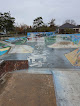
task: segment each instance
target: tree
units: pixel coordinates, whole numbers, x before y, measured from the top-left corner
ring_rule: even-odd
[[[49,25],[49,29],[48,27],[49,31],[55,31],[56,30],[55,19],[50,19],[52,20],[48,23]]]
[[[44,25],[43,20],[43,18],[41,17],[37,17],[33,22],[33,28],[35,29],[39,28]]]
[[[65,23],[70,23],[68,24],[76,25],[76,22],[73,20],[67,19],[69,20],[65,20]]]
[[[54,20],[55,22],[55,19],[51,19],[51,20],[48,24],[51,26],[49,27],[54,27],[55,25]]]
[[[71,20],[71,24],[76,25],[76,22],[73,20]]]
[[[65,34],[74,34],[75,32],[73,29],[65,28],[64,31]]]
[[[20,25],[15,26],[15,30],[16,34],[27,34],[27,32],[30,32],[33,30],[30,31],[31,28],[32,27],[25,24],[22,24]]]
[[[4,13],[0,13],[0,30],[1,30],[5,31],[4,30],[8,31],[12,31],[14,28],[15,18],[13,16],[12,18],[10,12],[6,12]]]

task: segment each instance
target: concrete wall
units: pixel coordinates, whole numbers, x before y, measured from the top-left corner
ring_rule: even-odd
[[[8,61],[4,61],[0,63],[0,77],[3,73],[4,74],[7,72],[15,71],[15,70],[28,69],[28,60],[6,60]]]

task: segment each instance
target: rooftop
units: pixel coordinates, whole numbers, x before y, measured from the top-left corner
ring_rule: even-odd
[[[66,23],[62,25],[58,28],[60,29],[69,28],[75,28],[76,26],[72,24],[68,23]]]

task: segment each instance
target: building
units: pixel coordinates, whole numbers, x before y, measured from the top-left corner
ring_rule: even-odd
[[[76,25],[78,26],[68,23],[66,23],[62,25],[58,28],[58,33],[60,33],[64,34],[66,29],[71,29],[75,32],[73,33],[80,33],[80,25]]]
[[[75,32],[80,33],[80,25],[78,25],[74,28],[73,28]]]

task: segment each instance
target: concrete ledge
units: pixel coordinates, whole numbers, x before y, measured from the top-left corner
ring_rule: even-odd
[[[0,66],[4,61],[5,60],[0,60]]]

